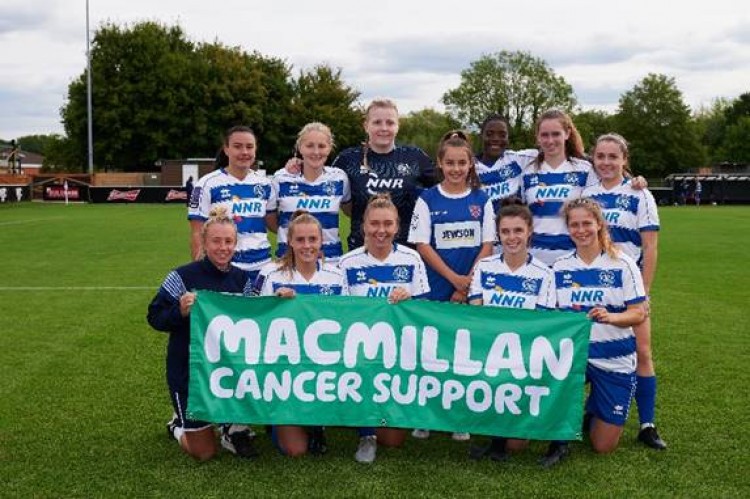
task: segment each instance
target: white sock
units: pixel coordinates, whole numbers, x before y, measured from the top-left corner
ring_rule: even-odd
[[[179,442],[181,441],[181,438],[184,433],[184,431],[182,427],[175,427],[173,431],[173,435],[175,439]]]

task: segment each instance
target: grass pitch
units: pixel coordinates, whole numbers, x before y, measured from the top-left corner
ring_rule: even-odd
[[[168,270],[189,260],[188,227],[183,206],[0,205],[0,497],[193,496],[197,497],[258,496],[368,497],[377,496],[675,496],[748,497],[750,493],[750,374],[749,284],[750,207],[661,208],[662,226],[657,277],[653,291],[654,350],[658,377],[657,422],[670,447],[666,452],[651,451],[636,442],[637,416],[633,408],[619,451],[609,457],[592,454],[586,442],[574,444],[572,457],[556,469],[543,471],[534,462],[545,446],[538,442],[506,464],[468,462],[467,445],[440,434],[425,442],[409,439],[401,450],[380,450],[377,462],[369,467],[353,462],[356,434],[346,429],[329,431],[329,453],[323,458],[286,459],[278,454],[261,431],[259,446],[263,454],[257,462],[242,462],[223,451],[214,462],[196,464],[167,439],[164,426],[171,413],[164,377],[165,336],[150,329],[145,320],[146,307]]]

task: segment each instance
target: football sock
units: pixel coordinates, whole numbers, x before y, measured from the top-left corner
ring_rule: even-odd
[[[648,424],[653,424],[655,416],[656,376],[637,376],[637,383],[636,387],[635,398],[639,414],[639,419],[642,427]]]

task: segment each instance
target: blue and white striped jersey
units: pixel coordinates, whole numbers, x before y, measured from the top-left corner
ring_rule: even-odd
[[[475,164],[477,173],[481,181],[483,190],[487,193],[492,201],[495,213],[499,212],[500,204],[504,198],[521,195],[522,170],[538,156],[538,152],[535,148],[530,150],[514,151],[506,150],[504,154],[491,165],[485,165],[478,157]]]
[[[629,179],[624,179],[622,183],[612,189],[608,190],[600,183],[595,186],[586,188],[583,193],[583,197],[590,197],[597,201],[601,206],[608,224],[610,236],[616,246],[640,265],[642,256],[642,247],[641,232],[648,231],[658,231],[660,226],[656,203],[653,196],[647,189],[637,190],[632,187]]]
[[[551,268],[529,254],[526,263],[514,271],[509,268],[504,259],[503,254],[486,257],[479,261],[474,271],[468,298],[469,300],[482,299],[483,306],[493,306],[507,308],[534,309],[555,309],[557,298],[554,283],[554,274]]]
[[[375,258],[362,247],[356,249],[342,256],[338,264],[344,273],[349,295],[354,296],[381,297],[388,297],[391,291],[397,288],[404,288],[415,298],[424,297],[430,290],[424,263],[416,251],[402,245],[394,244],[393,250],[386,259],[382,261]]]
[[[590,163],[582,159],[570,158],[554,169],[545,162],[538,167],[533,163],[524,168],[522,175],[522,190],[524,202],[529,206],[534,218],[534,230],[531,243],[531,253],[550,267],[557,258],[575,249],[560,211],[566,201],[580,197],[585,187],[598,181]]]
[[[417,201],[412,217],[408,241],[413,244],[422,243],[429,244],[437,253],[447,266],[460,275],[469,275],[483,243],[492,243],[495,239],[494,213],[490,199],[484,191],[467,189],[463,194],[455,195],[447,193],[438,185],[423,192]],[[430,288],[429,300],[448,301],[455,290],[450,282],[428,265],[427,272]]]
[[[321,224],[323,231],[323,242],[322,251],[333,264],[343,253],[339,232],[339,211],[341,204],[348,203],[351,199],[350,185],[347,175],[339,168],[325,167],[319,177],[311,182],[306,180],[302,174],[290,174],[284,169],[278,170],[273,178],[278,198],[279,226],[277,256],[283,255],[287,247],[287,231],[290,219],[294,212],[298,210],[305,210],[314,216]]]
[[[561,310],[571,310],[585,313],[597,306],[606,307],[608,311],[616,313],[625,311],[627,306],[646,301],[644,286],[639,269],[631,258],[622,253],[615,259],[604,252],[588,265],[575,252],[558,259],[554,264],[558,306]],[[606,371],[628,374],[635,372],[636,362],[636,343],[632,327],[622,327],[594,322],[591,328],[589,350],[589,361],[593,366]]]
[[[223,167],[206,175],[196,182],[188,208],[188,219],[206,221],[212,208],[225,205],[228,215],[234,219],[238,230],[238,241],[236,250],[232,263],[245,270],[254,271],[258,270],[270,260],[270,245],[267,235],[265,218],[266,214],[275,212],[277,203],[275,191],[269,179],[251,170],[245,178],[241,180],[231,175]]]
[[[339,268],[319,261],[317,270],[310,280],[305,279],[296,269],[291,273],[287,270],[281,270],[279,262],[272,262],[262,268],[253,285],[253,294],[264,296],[274,295],[279,288],[291,288],[298,294],[337,295],[346,294],[345,289],[344,274]]]

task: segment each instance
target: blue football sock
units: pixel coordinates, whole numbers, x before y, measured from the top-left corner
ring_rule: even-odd
[[[635,394],[635,398],[639,414],[640,423],[641,425],[649,423],[653,424],[655,417],[656,378],[655,376],[646,376],[648,377],[637,376],[637,382]]]

